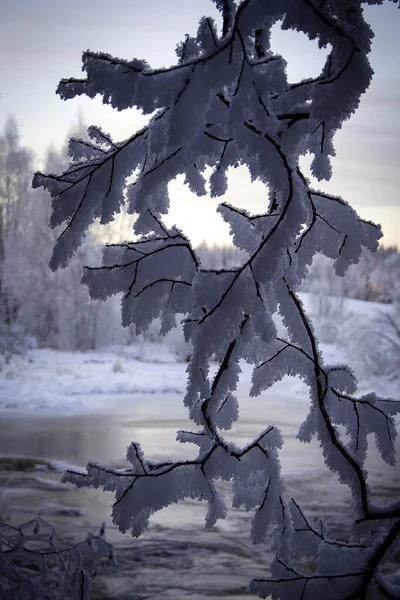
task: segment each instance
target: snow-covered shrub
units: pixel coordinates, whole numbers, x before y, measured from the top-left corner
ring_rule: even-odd
[[[115,373],[121,373],[125,370],[123,361],[121,359],[117,359],[114,363],[112,367],[112,371]]]
[[[166,343],[177,357],[179,361],[189,362],[192,355],[193,348],[190,340],[186,340],[185,337],[183,327],[181,323],[178,323],[177,326],[172,329],[166,334],[164,338]]]
[[[0,371],[13,360],[14,357],[19,356],[24,356],[28,350],[36,347],[36,341],[32,336],[26,335],[22,327],[15,325],[0,324]]]
[[[334,343],[340,336],[341,330],[343,327],[345,318],[344,297],[344,280],[335,274],[333,260],[323,255],[316,255],[308,273],[308,281],[303,283],[302,288],[311,294],[312,313],[315,327],[319,339],[323,342]]]
[[[167,332],[163,334],[162,331],[162,323],[160,318],[157,318],[152,321],[147,330],[139,335],[134,335],[132,340],[139,343],[146,342],[161,344],[167,346],[170,351],[177,356],[179,360],[186,361],[190,358],[192,351],[192,346],[191,342],[185,339],[183,327],[179,322]]]
[[[85,540],[72,546],[63,547],[57,540],[56,532],[52,526],[38,517],[16,527],[0,521],[0,596],[2,600],[82,600],[88,600],[90,596],[90,577],[94,576],[100,562],[105,559],[110,565],[114,562],[112,546],[104,537],[104,524],[97,536],[89,532]]]
[[[362,363],[360,367],[364,374],[375,375],[384,375],[392,377],[400,377],[400,304],[396,303],[375,311],[375,318],[355,332],[353,344],[358,347],[358,351],[362,353]]]
[[[350,298],[386,303],[394,303],[398,294],[397,289],[400,278],[400,254],[396,248],[380,246],[376,252],[364,248],[357,263],[350,265],[343,277],[337,277],[332,268],[332,260],[320,254],[316,255],[308,270],[307,275],[299,287],[303,291],[308,291],[318,289],[318,282],[322,280],[327,289],[329,294],[338,296],[343,295]]]
[[[366,459],[369,433],[374,433],[381,458],[392,466],[396,463],[394,415],[399,412],[400,402],[370,394],[357,398],[355,376],[346,366],[324,364],[312,324],[297,291],[316,252],[331,258],[338,276],[359,259],[363,246],[376,251],[381,228],[360,218],[344,199],[314,188],[300,166],[300,157],[312,153],[311,173],[319,180],[330,178],[334,134],[356,109],[373,76],[368,59],[372,36],[359,0],[239,0],[214,0],[223,18],[222,33],[211,18],[201,18],[196,37],[187,36],[177,48],[177,63],[170,68],[152,69],[145,60],[123,60],[104,53],[86,51],[83,56],[84,79],[62,79],[57,92],[66,100],[82,94],[97,96],[119,110],[136,107],[149,116],[148,124],[120,143],[95,125],[88,129],[90,141],[70,140],[70,169],[59,175],[35,174],[34,185],[46,187],[53,195],[52,225],[64,227],[54,247],[51,265],[55,270],[69,262],[94,217],[107,224],[126,202],[135,219],[135,241],[105,245],[101,266],[86,269],[84,280],[94,297],[103,298],[122,292],[122,320],[140,335],[159,317],[163,334],[176,325],[176,315],[184,314],[184,334],[193,345],[184,400],[194,429],[177,432],[177,440],[197,446],[197,457],[176,462],[146,460],[139,444],[132,442],[126,453],[131,468],[121,470],[90,462],[85,473],[68,470],[63,479],[79,486],[103,487],[115,493],[112,515],[120,530],[139,537],[147,528],[152,513],[187,497],[208,502],[206,525],[209,529],[227,514],[226,500],[215,484],[221,479],[231,482],[233,506],[254,511],[250,534],[254,543],[270,543],[274,558],[267,574],[251,582],[252,593],[284,600],[373,600],[399,597],[400,588],[382,568],[400,547],[400,498],[388,505],[375,505],[367,480]],[[294,498],[288,497],[279,460],[283,439],[277,426],[261,423],[259,436],[241,448],[224,436],[240,416],[236,390],[243,358],[254,367],[250,395],[255,397],[286,375],[299,376],[309,388],[310,408],[297,436],[303,443],[317,437],[326,466],[352,491],[354,518],[348,540],[335,540],[324,519],[312,522]],[[251,178],[265,184],[265,213],[259,214],[222,202],[217,209],[230,227],[233,244],[246,254],[239,265],[217,269],[203,267],[189,239],[176,226],[168,227],[163,220],[169,209],[168,183],[181,174],[196,195],[222,196],[227,188],[227,170],[240,164],[248,167]],[[270,34],[273,24],[302,32],[327,50],[327,58],[320,75],[294,83],[288,82],[285,61],[270,48]],[[313,557],[315,571],[303,571],[298,565],[303,557]],[[287,335],[280,337],[273,317],[279,311]],[[346,440],[339,434],[342,424],[346,430]]]
[[[0,353],[8,356],[15,355],[24,355],[27,350],[36,347],[36,342],[34,338],[25,334],[23,328],[17,325],[13,325],[9,326],[4,324],[0,324]]]

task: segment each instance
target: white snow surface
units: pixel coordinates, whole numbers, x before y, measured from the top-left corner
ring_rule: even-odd
[[[69,352],[46,349],[32,349],[23,357],[15,355],[0,373],[0,411],[19,412],[26,414],[74,414],[98,412],[123,412],[131,407],[137,397],[142,401],[144,394],[157,403],[157,410],[162,410],[163,397],[170,408],[171,399],[174,395],[180,403],[186,388],[186,363],[178,359],[176,354],[165,342],[142,342],[103,351]],[[374,318],[381,311],[390,309],[387,305],[357,300],[346,299],[344,309],[349,328],[357,323],[357,328]],[[382,396],[400,400],[400,379],[375,376],[368,378],[364,373],[361,377],[358,373],[359,393],[373,390]],[[306,386],[299,380],[287,377],[274,386],[274,396],[284,396],[297,402],[309,400]],[[354,358],[344,345],[324,343],[320,345],[326,364],[352,364]],[[250,386],[252,366],[243,362],[240,383],[242,389]],[[309,314],[313,311],[311,294],[302,293],[301,297]]]
[[[141,343],[137,345],[104,351],[68,352],[46,349],[36,349],[29,351],[25,357],[15,356],[0,375],[0,409],[35,413],[40,412],[74,413],[107,410],[109,396],[120,395],[125,397],[129,395],[158,394],[183,394],[185,389],[186,375],[186,363],[178,361],[172,352],[162,343]]]

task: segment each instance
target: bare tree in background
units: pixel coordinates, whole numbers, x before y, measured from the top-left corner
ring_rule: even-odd
[[[24,205],[30,192],[30,182],[33,169],[32,164],[32,156],[30,151],[20,145],[17,123],[13,117],[8,117],[3,132],[0,136],[0,321],[6,322],[8,326],[12,325],[17,311],[17,306],[11,302],[5,288],[3,268],[6,252],[6,237],[19,234],[24,231],[26,220],[24,214]]]
[[[0,136],[0,356],[7,359],[13,354],[23,352],[30,343],[66,350],[96,348],[122,339],[119,317],[118,300],[113,298],[105,304],[90,298],[88,291],[81,283],[83,264],[97,264],[101,258],[101,245],[92,232],[88,233],[80,249],[66,269],[53,273],[48,265],[59,231],[50,229],[48,225],[51,212],[51,199],[45,190],[31,190],[33,168],[33,152],[21,146],[16,121],[10,116]],[[53,173],[67,168],[68,162],[66,148],[58,150],[49,147],[45,159],[45,169]],[[84,130],[81,119],[71,128],[77,137],[82,138]]]

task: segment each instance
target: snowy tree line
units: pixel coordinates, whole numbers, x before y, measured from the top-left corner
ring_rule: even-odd
[[[34,164],[34,151],[21,145],[17,123],[11,116],[7,121],[0,135],[0,315],[1,349],[13,351],[27,343],[64,350],[84,350],[131,342],[136,337],[131,327],[123,328],[120,322],[120,297],[112,297],[103,301],[91,299],[87,287],[80,284],[84,265],[98,264],[101,259],[101,244],[95,226],[90,229],[78,251],[64,269],[53,272],[48,266],[54,244],[60,231],[48,228],[52,201],[46,190],[30,188]],[[365,249],[358,264],[351,265],[343,277],[335,276],[331,260],[322,255],[316,256],[302,285],[302,290],[311,292],[324,299],[329,296],[355,298],[396,304],[400,298],[400,254],[396,248],[381,248],[375,253]],[[196,250],[205,269],[231,269],[242,262],[245,252],[234,246],[202,243]],[[59,172],[67,166],[67,146],[60,150],[48,148],[44,168],[45,172]],[[86,137],[86,128],[79,122],[72,131],[75,137]],[[159,322],[145,336],[152,341],[159,339]],[[337,314],[328,313],[329,321],[335,321]],[[118,231],[118,225],[111,225],[115,235]]]
[[[395,246],[391,247],[380,246],[376,253],[364,248],[358,263],[351,265],[342,277],[337,276],[332,267],[332,260],[321,254],[316,255],[301,286],[301,291],[330,295],[391,304],[397,302],[400,298],[400,254]],[[197,249],[203,265],[207,268],[231,268],[237,266],[243,258],[243,252],[235,246],[229,246],[209,245],[204,241]]]
[[[25,346],[31,344],[65,350],[80,350],[95,349],[116,344],[127,344],[136,337],[132,329],[122,327],[120,320],[120,297],[114,297],[104,301],[92,299],[86,287],[81,285],[83,266],[100,262],[102,244],[96,236],[96,223],[87,234],[83,243],[71,262],[62,270],[54,272],[48,267],[53,246],[59,234],[58,229],[52,230],[48,226],[51,208],[51,197],[45,190],[32,190],[31,184],[34,168],[34,151],[21,145],[17,122],[13,117],[9,117],[0,135],[0,351],[20,351]],[[216,267],[237,264],[240,252],[232,246],[208,246],[204,243],[198,250],[205,264]],[[68,162],[67,145],[60,150],[48,148],[43,169],[49,172],[56,172],[66,168]],[[155,324],[145,336],[150,342],[159,339],[159,324]],[[80,123],[72,129],[72,135],[86,137],[84,124]],[[111,227],[114,236],[118,231],[118,224]]]
[[[51,198],[47,192],[30,188],[34,167],[34,152],[21,145],[16,120],[9,117],[0,136],[0,321],[2,349],[12,351],[25,344],[28,336],[33,344],[60,349],[81,350],[100,347],[121,341],[130,332],[125,332],[120,324],[118,300],[114,298],[104,302],[91,299],[86,287],[81,285],[82,271],[83,266],[98,261],[101,255],[100,245],[93,231],[88,232],[79,251],[65,269],[55,272],[48,267],[53,245],[60,231],[48,227],[51,208]],[[66,148],[59,151],[49,147],[45,161],[45,168],[51,172],[55,172],[65,167],[67,160]],[[74,132],[80,135],[86,134],[82,130]]]
[[[338,277],[332,269],[332,260],[320,254],[315,257],[305,280],[302,284],[303,291],[318,292],[322,289],[325,293],[330,295],[391,304],[400,301],[400,254],[395,247],[380,247],[375,253],[364,249],[357,264],[351,265],[343,277]]]

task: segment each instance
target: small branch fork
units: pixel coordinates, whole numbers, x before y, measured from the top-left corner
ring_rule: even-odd
[[[189,241],[181,232],[172,234],[166,229],[161,221],[150,211],[148,211],[157,224],[157,227],[166,235],[161,235],[132,242],[109,244],[105,247],[114,247],[123,249],[127,252],[132,251],[140,256],[131,260],[110,264],[106,264],[100,267],[95,267],[85,266],[85,272],[90,273],[107,272],[134,267],[132,279],[124,294],[124,299],[129,298],[136,283],[138,274],[139,267],[143,261],[158,254],[163,254],[171,249],[179,247],[187,249],[193,262],[193,272],[198,271],[200,264],[196,255]],[[160,277],[152,281],[147,282],[134,294],[134,298],[138,298],[142,294],[156,285],[167,284],[171,294],[175,285],[181,285],[189,288],[193,285],[191,281],[186,281],[180,278]],[[149,244],[156,247],[148,248]]]

